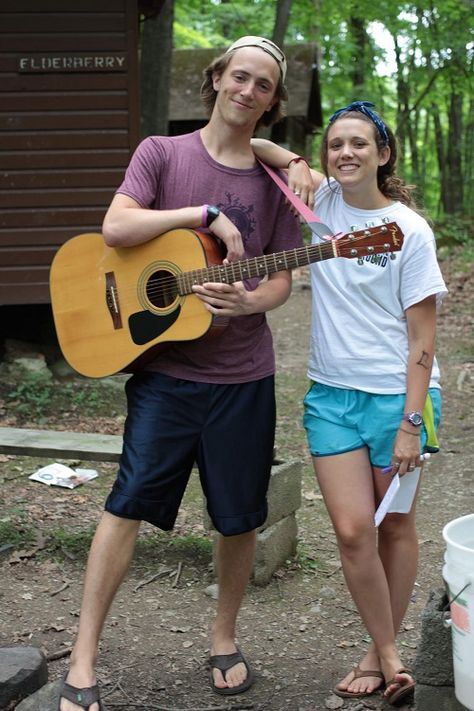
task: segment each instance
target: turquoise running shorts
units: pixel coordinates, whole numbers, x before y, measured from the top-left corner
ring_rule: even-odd
[[[364,447],[368,448],[370,461],[372,466],[384,468],[391,463],[393,445],[404,409],[406,394],[377,394],[328,386],[313,382],[304,399],[304,414],[303,421],[311,454],[316,457],[330,456],[355,450]],[[422,452],[435,452],[439,450],[437,435],[441,417],[441,391],[437,388],[430,388],[423,412],[423,421],[420,434]]]

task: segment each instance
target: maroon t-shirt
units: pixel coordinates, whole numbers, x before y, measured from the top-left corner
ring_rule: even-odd
[[[280,190],[260,166],[244,170],[227,167],[213,160],[202,143],[200,131],[176,137],[147,137],[138,147],[126,172],[124,180],[117,192],[130,196],[144,208],[171,209],[208,204],[217,205],[237,227],[241,233],[247,258],[300,247],[303,243],[298,221],[290,211]],[[216,383],[241,383],[259,379],[274,373],[275,363],[271,334],[264,313],[230,318],[227,328],[214,337],[173,343],[151,363],[146,368],[188,380]],[[257,287],[258,279],[246,281],[246,287],[250,289]]]

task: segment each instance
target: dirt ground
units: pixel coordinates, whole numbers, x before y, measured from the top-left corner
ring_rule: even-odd
[[[203,529],[200,494],[195,480],[189,488],[174,534],[164,536],[144,525],[131,569],[118,595],[105,627],[97,671],[107,709],[194,711],[249,709],[260,711],[318,711],[325,709],[384,709],[380,694],[361,701],[339,699],[330,693],[333,686],[363,654],[368,643],[343,580],[334,536],[313,478],[301,424],[301,400],[306,387],[305,373],[310,306],[307,270],[296,273],[294,293],[286,306],[270,314],[278,357],[278,395],[279,421],[277,447],[279,459],[302,459],[304,467],[302,508],[298,511],[299,544],[297,557],[281,568],[266,587],[250,586],[239,618],[238,641],[257,672],[257,683],[244,696],[227,699],[211,693],[205,664],[209,649],[209,626],[216,605],[207,588],[212,584],[210,534]],[[114,465],[82,463],[99,471],[99,478],[73,491],[48,487],[28,480],[28,474],[51,461],[0,455],[0,524],[13,523],[16,531],[33,531],[35,540],[19,545],[0,544],[1,587],[0,596],[0,646],[33,645],[41,647],[48,657],[50,681],[64,673],[77,626],[85,551],[114,475]],[[418,507],[420,561],[418,577],[399,641],[405,664],[414,664],[420,632],[420,619],[430,590],[441,586],[444,545],[441,531],[447,522],[474,510],[474,457],[472,449],[472,406],[474,390],[474,276],[457,257],[441,261],[450,292],[439,317],[438,356],[443,375],[444,407],[440,452],[428,463]],[[88,415],[88,407],[77,400],[68,411],[48,411],[40,426],[120,433],[123,420],[123,401],[118,390],[108,415]],[[4,426],[36,426],[36,417],[20,416],[8,398],[9,386],[3,370],[0,409]]]

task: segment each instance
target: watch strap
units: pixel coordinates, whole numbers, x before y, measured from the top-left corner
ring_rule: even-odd
[[[217,218],[220,214],[220,210],[217,206],[211,205],[207,205],[206,208],[207,217],[206,218],[206,227],[209,227]]]

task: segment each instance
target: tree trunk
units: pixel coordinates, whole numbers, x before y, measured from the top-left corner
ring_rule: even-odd
[[[284,51],[284,39],[286,34],[291,8],[292,4],[292,0],[278,0],[276,9],[275,20],[272,36],[272,40]],[[274,131],[273,127],[261,127],[258,132],[259,137],[267,138],[276,141],[278,136],[281,134],[281,126],[277,127]]]
[[[272,40],[281,48],[283,49],[285,37],[288,25],[292,3],[292,0],[278,0],[277,5],[275,22],[272,36]]]
[[[464,181],[466,188],[464,198],[467,214],[472,215],[474,211],[474,172],[473,168],[474,154],[474,99],[471,99],[470,102],[467,121],[465,130],[464,153]]]
[[[141,132],[143,137],[150,135],[168,135],[171,67],[173,38],[174,0],[165,0],[161,9],[158,13],[145,19],[142,36],[140,75],[142,113],[141,118]]]
[[[351,16],[349,22],[354,49],[353,60],[350,73],[352,81],[352,99],[358,100],[364,97],[366,57],[366,45],[367,37],[363,18]]]
[[[412,173],[411,181],[420,189],[420,178],[419,157],[417,141],[418,132],[419,114],[416,110],[414,117],[412,113],[407,124],[408,134],[408,140],[410,149]]]
[[[427,164],[428,152],[426,149],[421,152],[420,161],[420,176],[419,189],[420,193],[424,198],[426,191],[426,187],[427,183],[426,179],[427,171]],[[424,117],[423,140],[423,147],[430,145],[430,117],[429,112],[425,112]]]
[[[440,205],[446,212],[446,199],[447,187],[446,189],[447,177],[445,167],[446,165],[444,144],[442,128],[438,108],[435,104],[432,104],[431,111],[433,117],[435,137],[435,144],[440,180]]]
[[[463,181],[462,158],[462,109],[463,99],[462,95],[453,91],[451,95],[448,115],[449,119],[448,144],[449,148],[446,156],[448,177],[446,185],[445,207],[447,214],[459,214],[463,212]]]
[[[396,132],[398,144],[398,164],[402,173],[404,168],[405,162],[406,134],[406,123],[408,116],[408,90],[407,83],[403,75],[404,67],[401,57],[401,51],[397,41],[397,37],[393,37],[394,41],[397,72],[396,76],[397,98],[397,127]]]

